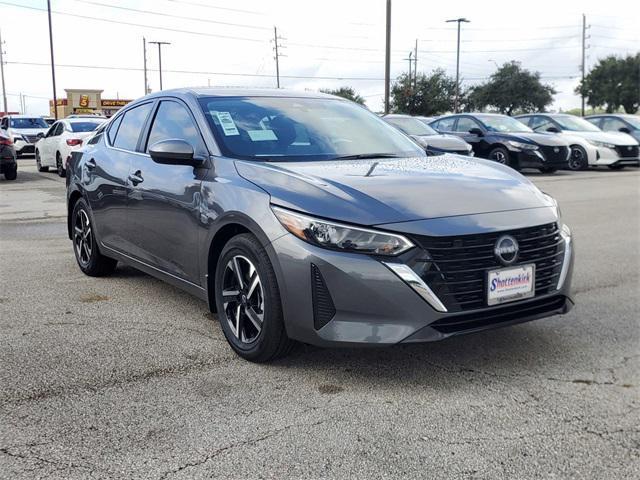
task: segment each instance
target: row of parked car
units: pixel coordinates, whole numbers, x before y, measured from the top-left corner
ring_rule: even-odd
[[[612,169],[621,169],[628,165],[638,165],[640,157],[640,118],[633,115],[595,115],[583,118],[567,114],[551,114],[543,113],[522,115],[511,117],[505,115],[481,113],[466,113],[436,117],[426,117],[392,114],[384,116],[384,119],[421,144],[429,154],[451,153],[476,156],[493,160],[517,169],[534,168],[546,173],[552,173],[559,169],[583,170],[593,166],[606,166]]]
[[[0,121],[0,173],[4,173],[6,180],[14,180],[17,176],[17,158],[26,154],[35,154],[38,171],[43,172],[47,171],[51,168],[55,168],[61,177],[65,177],[65,164],[72,151],[79,149],[83,144],[84,140],[102,124],[108,119],[93,115],[72,115],[64,119],[55,121],[51,124],[43,117],[21,115],[5,116]]]

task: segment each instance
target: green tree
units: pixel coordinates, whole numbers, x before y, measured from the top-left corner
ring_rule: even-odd
[[[609,113],[616,112],[621,105],[627,113],[636,113],[640,107],[640,52],[634,56],[630,55],[625,58],[610,56],[600,60],[576,89],[576,93],[584,95],[587,100],[587,104],[593,108],[602,107]]]
[[[321,89],[320,92],[342,97],[355,102],[359,104],[364,105],[365,101],[363,97],[358,94],[352,87],[342,87],[335,89]]]
[[[556,92],[551,86],[543,84],[540,79],[540,72],[531,72],[522,68],[520,62],[512,61],[502,65],[490,78],[486,83],[471,87],[466,93],[466,110],[492,108],[503,114],[511,115],[515,113],[522,113],[542,111],[553,101],[553,96]]]
[[[437,69],[429,74],[418,74],[417,79],[409,78],[408,74],[403,74],[394,81],[391,90],[391,108],[392,112],[428,116],[445,113],[453,110],[453,102],[455,91],[455,80],[447,75],[443,69]]]

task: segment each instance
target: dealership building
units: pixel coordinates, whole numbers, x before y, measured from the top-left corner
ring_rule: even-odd
[[[83,89],[65,89],[66,94],[66,98],[57,98],[57,104],[58,118],[63,118],[73,114],[99,114],[107,117],[111,117],[120,109],[133,100],[113,99],[106,99],[102,98],[102,94],[103,90]],[[54,105],[53,100],[49,100],[51,117],[55,116]]]

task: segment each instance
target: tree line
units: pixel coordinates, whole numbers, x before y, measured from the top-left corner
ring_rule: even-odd
[[[459,103],[461,111],[490,111],[510,115],[543,111],[553,102],[553,97],[557,92],[552,86],[542,82],[540,73],[524,69],[519,62],[511,61],[502,65],[483,83],[461,89],[459,96]],[[575,90],[576,94],[584,95],[587,103],[590,107],[611,113],[623,108],[626,113],[637,113],[640,109],[640,53],[624,57],[610,56],[600,60]],[[392,85],[390,95],[391,110],[395,113],[427,116],[440,115],[454,110],[455,88],[455,78],[447,75],[443,69],[437,69],[429,73],[420,73],[415,76],[410,76],[406,73],[399,76]],[[334,90],[321,90],[324,92],[344,97],[361,104],[366,102],[352,87],[342,87]]]

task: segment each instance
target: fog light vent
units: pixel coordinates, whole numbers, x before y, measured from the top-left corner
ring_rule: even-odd
[[[315,329],[318,330],[327,324],[334,316],[336,312],[334,304],[330,294],[327,288],[323,277],[319,269],[315,264],[311,264],[311,281],[313,306],[314,324]]]

